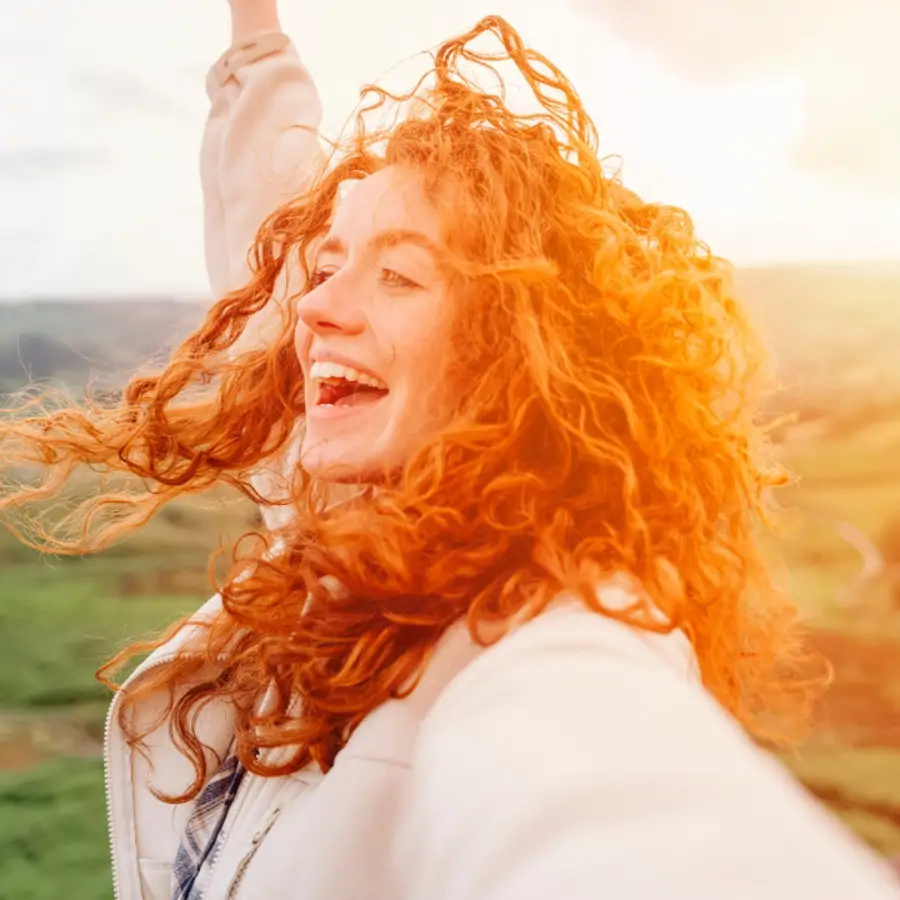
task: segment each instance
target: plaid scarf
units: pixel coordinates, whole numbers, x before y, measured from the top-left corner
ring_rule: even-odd
[[[201,900],[208,883],[216,847],[221,837],[222,828],[245,772],[235,754],[227,757],[197,798],[194,809],[189,819],[174,863],[172,877],[172,900]]]

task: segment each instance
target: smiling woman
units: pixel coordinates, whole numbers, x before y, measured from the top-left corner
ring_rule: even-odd
[[[247,277],[221,247],[245,246],[222,237],[239,217],[223,203],[255,198],[256,152],[229,166],[208,151],[204,168],[210,274],[229,289],[161,373],[133,379],[120,406],[12,416],[0,423],[3,463],[42,463],[49,478],[3,498],[6,511],[55,494],[80,463],[141,475],[146,493],[95,497],[73,515],[84,526],[77,541],[49,544],[55,551],[94,551],[141,525],[170,499],[224,482],[289,513],[262,539],[243,542],[219,594],[192,619],[176,624],[120,690],[110,713],[107,760],[114,872],[119,898],[465,900],[632,898],[896,898],[886,872],[831,823],[751,739],[785,739],[801,725],[817,692],[791,603],[771,583],[758,542],[769,490],[782,476],[767,460],[756,407],[763,387],[759,346],[730,290],[727,267],[698,242],[685,212],[644,202],[603,173],[594,128],[567,78],[501,19],[491,16],[436,50],[430,75],[399,99],[368,88],[353,136],[258,230]],[[234,47],[217,69],[234,105],[213,90],[213,117],[227,109],[233,131],[221,151],[250,146],[284,113],[292,85],[314,106],[310,79],[284,35],[270,30]],[[472,76],[505,62],[533,93],[540,113],[521,118]],[[260,497],[258,475],[274,456],[289,474],[286,494]],[[394,106],[398,117],[388,129],[369,129],[370,116]],[[257,126],[252,140],[236,130],[242,114]]]

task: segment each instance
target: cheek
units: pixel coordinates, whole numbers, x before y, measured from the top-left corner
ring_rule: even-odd
[[[444,421],[450,399],[446,395],[448,387],[447,373],[451,366],[453,349],[451,339],[451,330],[445,317],[432,314],[408,322],[406,327],[395,336],[392,368],[396,376],[395,385],[402,388],[396,395],[400,403],[394,413],[410,419],[409,428],[415,428],[414,418],[421,426],[425,420]]]
[[[294,350],[299,362],[305,378],[307,373],[306,370],[306,362],[308,355],[308,351],[311,343],[312,335],[311,331],[300,321],[296,327],[294,333]]]
[[[406,380],[423,387],[443,368],[451,350],[451,332],[446,311],[439,306],[430,305],[426,309],[410,311],[396,323],[397,327],[393,330],[391,343],[387,350],[391,368]]]

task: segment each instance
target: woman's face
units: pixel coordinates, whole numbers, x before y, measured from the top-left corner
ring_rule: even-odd
[[[443,247],[441,221],[427,198],[420,175],[408,170],[391,166],[354,184],[338,205],[331,228],[312,260],[312,289],[299,302],[295,344],[305,381],[306,422],[300,462],[313,477],[335,481],[376,478],[385,471],[400,466],[441,422],[437,392],[449,343],[450,303],[447,273],[440,263]]]

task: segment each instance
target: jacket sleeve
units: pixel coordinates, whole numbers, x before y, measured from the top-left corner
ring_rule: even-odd
[[[279,32],[265,32],[227,50],[207,75],[207,91],[211,104],[201,146],[200,170],[204,204],[205,256],[210,285],[215,299],[243,284],[249,279],[248,255],[260,225],[278,206],[302,193],[324,161],[317,134],[321,121],[321,104],[313,80],[287,37]]]
[[[408,900],[586,900],[610,896],[620,900],[831,900],[900,898],[885,868],[812,802],[778,762],[757,749],[678,661],[678,635],[652,637],[580,608],[549,611],[484,653],[450,684],[425,721],[415,757],[408,819],[398,840],[398,863],[412,880]]]
[[[318,135],[322,112],[318,94],[311,77],[288,38],[280,32],[264,32],[230,48],[211,69],[206,79],[210,108],[201,144],[200,170],[204,207],[204,239],[206,264],[212,295],[216,299],[246,283],[250,279],[249,254],[261,224],[282,204],[300,195],[325,163]],[[292,271],[283,272],[271,301],[248,325],[230,352],[231,357],[276,339],[282,326],[280,303],[300,286],[290,284]],[[256,490],[273,500],[284,494],[290,469],[297,461],[298,446],[295,440],[279,458],[270,460],[251,477]],[[269,529],[289,523],[292,514],[289,507],[262,507],[262,513]]]

